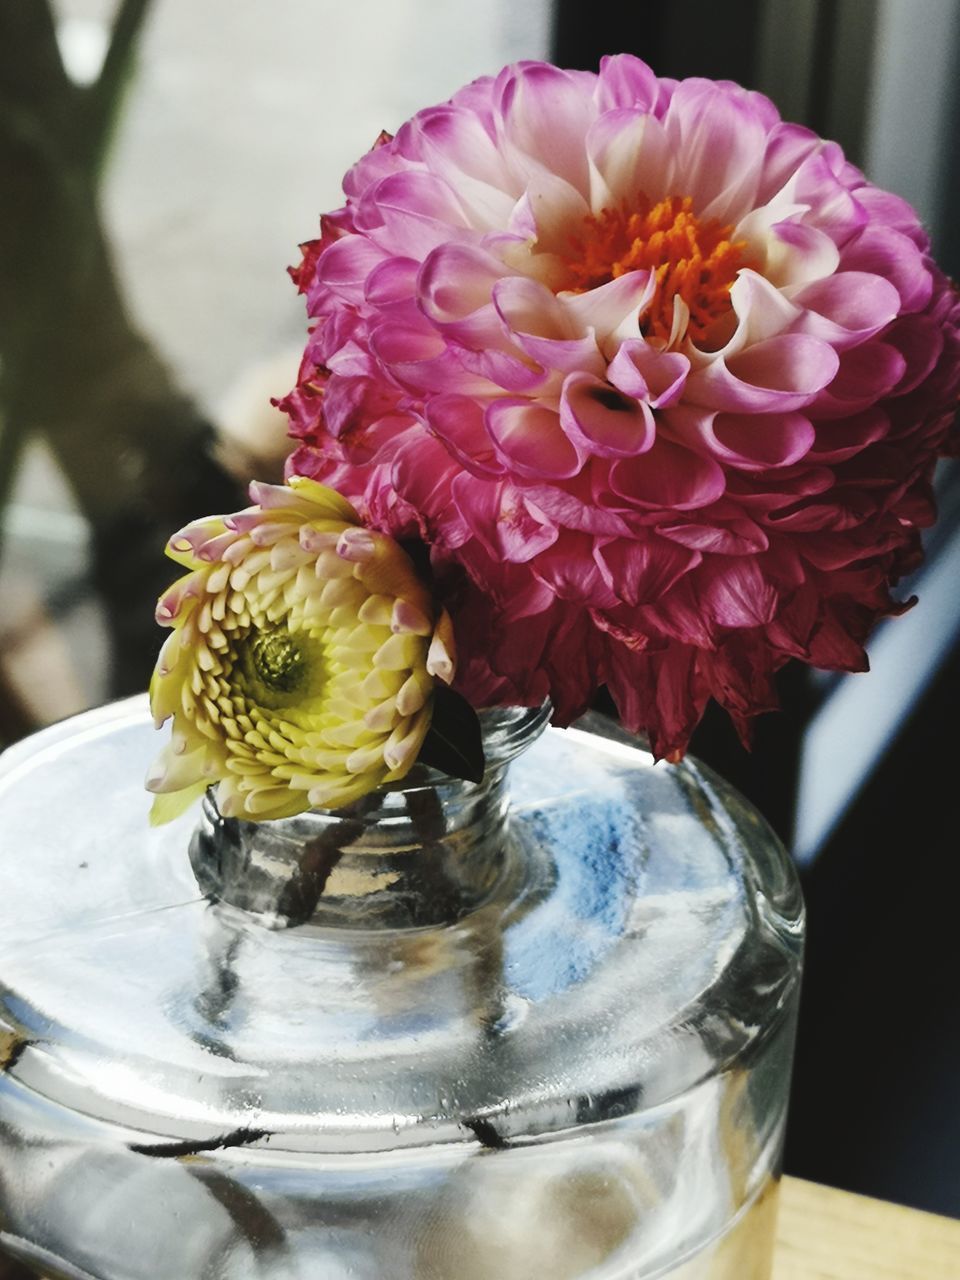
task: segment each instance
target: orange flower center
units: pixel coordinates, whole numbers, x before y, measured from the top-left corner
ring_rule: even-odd
[[[746,241],[730,241],[733,228],[714,219],[701,220],[693,213],[691,197],[670,196],[653,205],[642,193],[631,210],[624,206],[585,218],[581,234],[570,238],[571,249],[565,260],[570,274],[565,289],[581,293],[607,283],[633,270],[650,270],[656,274],[656,292],[641,321],[641,332],[647,337],[669,341],[673,328],[675,298],[680,297],[690,312],[686,332],[695,342],[703,343],[714,326],[731,312],[730,289],[745,259]]]

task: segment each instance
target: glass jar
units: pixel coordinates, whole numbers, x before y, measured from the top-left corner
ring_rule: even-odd
[[[481,786],[445,780],[425,769],[345,810],[259,825],[220,817],[211,798],[170,826],[150,829],[141,779],[157,746],[144,699],[132,699],[55,726],[9,750],[0,769],[4,893],[0,905],[0,1243],[48,1276],[112,1280],[615,1280],[763,1280],[768,1276],[800,970],[803,907],[791,864],[759,815],[696,761],[656,765],[638,743],[599,717],[543,734],[546,710],[493,712],[486,717],[487,773]]]

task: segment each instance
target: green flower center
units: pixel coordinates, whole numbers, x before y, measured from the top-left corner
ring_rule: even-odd
[[[307,660],[298,643],[286,629],[276,628],[271,630],[258,632],[253,638],[249,649],[251,662],[256,676],[270,690],[279,693],[293,692],[301,688],[307,669]]]
[[[322,645],[307,634],[291,633],[285,626],[253,629],[237,646],[238,663],[235,669],[238,686],[260,706],[277,709],[288,707],[318,696],[325,686],[327,674]]]

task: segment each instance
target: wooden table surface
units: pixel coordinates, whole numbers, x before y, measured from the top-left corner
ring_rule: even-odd
[[[960,1221],[937,1216],[787,1177],[782,1182],[777,1234],[778,1242],[773,1280],[960,1280]]]
[[[960,1280],[960,1222],[787,1177],[782,1182],[778,1223],[778,1245],[773,1280]],[[0,1280],[33,1280],[32,1274],[0,1258]]]

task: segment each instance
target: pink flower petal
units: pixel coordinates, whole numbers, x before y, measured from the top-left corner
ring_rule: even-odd
[[[695,589],[699,600],[707,613],[718,625],[726,627],[751,627],[770,622],[776,614],[777,594],[773,585],[765,576],[754,558],[723,560],[714,558],[698,572]]]
[[[480,375],[468,373],[463,364],[437,333],[426,330],[404,328],[395,324],[382,324],[370,335],[370,347],[377,358],[398,384],[415,392],[441,394],[450,391],[463,394],[489,394],[492,389],[489,379]]]
[[[853,415],[875,403],[878,399],[894,390],[903,380],[908,364],[901,351],[887,341],[872,340],[842,352],[838,373],[827,389],[818,395],[814,407],[817,420]]]
[[[660,436],[652,449],[641,457],[620,459],[611,466],[609,480],[610,489],[631,506],[654,508],[664,510],[688,510],[706,506],[721,496],[725,487],[724,473],[720,466],[712,460],[665,440]]]
[[[557,541],[558,529],[543,518],[533,505],[526,501],[521,492],[510,484],[479,481],[468,475],[462,474],[453,478],[452,495],[457,510],[475,536],[491,557],[519,564],[526,563]]]
[[[642,540],[617,539],[607,542],[598,542],[595,548],[594,557],[605,582],[621,602],[632,606],[654,602],[666,594],[683,575],[701,562],[700,552],[687,549],[652,534]]]
[[[493,139],[477,118],[467,111],[449,105],[424,111],[411,124],[415,126],[417,150],[430,169],[457,193],[458,200],[471,226],[480,230],[499,228],[505,224],[522,189],[522,182],[507,170]]]
[[[648,403],[654,408],[665,408],[677,402],[682,394],[687,374],[690,368],[690,359],[677,352],[661,352],[639,338],[623,342],[609,366],[607,377],[611,383],[625,394]]]
[[[762,275],[778,287],[796,287],[832,275],[841,260],[835,242],[826,233],[800,221],[786,220],[775,224],[767,241],[767,253]]]
[[[588,190],[587,164],[582,142],[596,110],[592,101],[591,87],[571,73],[545,64],[531,63],[519,66],[502,88],[500,101],[504,136],[516,147],[548,171],[559,176],[584,196]]]
[[[721,359],[690,375],[687,381],[687,400],[717,410],[764,413],[787,412],[804,407],[832,380],[839,366],[839,359],[832,346],[821,340],[805,334],[790,334],[770,338],[725,361]]]
[[[878,276],[861,272],[843,271],[807,286],[793,294],[792,301],[807,312],[801,323],[801,329],[827,341],[836,349],[859,344],[877,333],[896,317],[900,308],[900,297],[894,285]]]
[[[845,247],[843,255],[843,270],[865,272],[882,277],[892,283],[900,296],[900,312],[904,314],[920,311],[929,303],[933,290],[933,279],[915,242],[907,235],[890,227],[874,225],[865,227],[853,243]]]
[[[416,286],[419,305],[429,319],[438,324],[448,324],[462,319],[490,304],[493,287],[505,273],[503,263],[475,245],[452,243],[439,246],[428,255],[420,269]]]
[[[586,374],[572,373],[565,379],[560,406],[560,422],[567,437],[584,453],[588,452],[608,457],[634,456],[647,452],[653,445],[656,432],[653,414],[648,406],[622,393],[608,383]]]
[[[364,295],[364,301],[375,309],[391,309],[400,304],[412,303],[416,288],[419,265],[415,259],[400,257],[390,257],[373,269],[366,279]]]
[[[765,550],[769,547],[769,539],[761,527],[742,515],[738,515],[730,526],[706,523],[678,523],[667,525],[658,525],[657,531],[661,536],[691,549],[706,553],[725,555],[753,555]]]
[[[615,350],[623,339],[638,336],[640,313],[653,297],[656,285],[652,275],[645,271],[631,271],[608,283],[581,294],[566,292],[560,295],[560,300],[575,334],[584,334],[594,330],[601,350],[610,339]]]
[[[567,250],[571,236],[590,214],[590,207],[579,189],[549,170],[535,169],[528,178],[523,203],[515,211],[515,215],[522,212],[526,217],[511,217],[510,230],[526,230],[528,221],[532,218],[532,234],[538,252],[563,254]]]
[[[358,236],[347,236],[331,245],[320,258],[317,270],[318,278],[325,285],[347,301],[358,303],[363,300],[365,282],[371,271],[386,259],[384,251],[370,241]]]
[[[594,557],[594,537],[588,533],[566,530],[561,531],[557,542],[537,556],[530,566],[538,579],[550,588],[551,593],[560,600],[596,607],[614,608],[618,602],[618,596],[605,581],[600,568]]]
[[[591,163],[591,205],[594,213],[606,208],[615,208],[623,201],[629,206],[642,193],[654,203],[673,193],[673,153],[666,131],[659,121],[637,109],[609,110],[592,123],[586,137],[586,149]]]
[[[645,112],[652,112],[657,104],[660,90],[659,81],[649,66],[638,58],[628,54],[606,55],[601,59],[596,91],[596,99],[598,110],[605,112],[621,108],[633,108]]]
[[[519,475],[536,479],[559,479],[575,475],[582,466],[582,452],[563,430],[557,413],[551,409],[522,400],[504,398],[492,402],[485,412],[485,424],[500,459]]]
[[[472,474],[482,477],[504,474],[504,465],[497,459],[492,439],[485,428],[483,410],[473,398],[457,395],[435,396],[426,407],[426,417],[429,428],[445,446],[454,460]]]
[[[833,421],[821,421],[817,423],[815,443],[809,454],[810,459],[817,462],[834,464],[848,459],[887,435],[890,429],[889,417],[881,410],[874,407],[861,413],[843,417]]]
[[[632,528],[622,515],[598,505],[594,492],[594,478],[590,471],[591,466],[589,462],[581,473],[567,481],[563,488],[550,484],[531,484],[525,491],[530,499],[551,523],[564,528],[594,534],[617,536],[629,536]]]
[[[468,223],[452,190],[440,179],[426,172],[408,171],[389,175],[364,196],[358,209],[357,227],[386,249],[401,256],[421,259],[439,244],[449,241],[468,238]]]
[[[692,79],[681,82],[673,96],[665,118],[665,125],[675,157],[675,181],[679,192],[692,197],[694,210],[699,217],[736,223],[751,205],[758,184],[767,131],[757,112],[748,101],[707,80]]]
[[[505,276],[492,286],[492,297],[498,312],[510,329],[519,334],[532,335],[550,339],[567,339],[579,336],[567,313],[552,291],[536,280],[520,276]]]
[[[722,463],[744,470],[765,470],[775,467],[786,467],[798,462],[810,451],[817,434],[808,417],[798,413],[770,414],[720,414],[700,416],[696,421],[695,429],[704,446]]]

